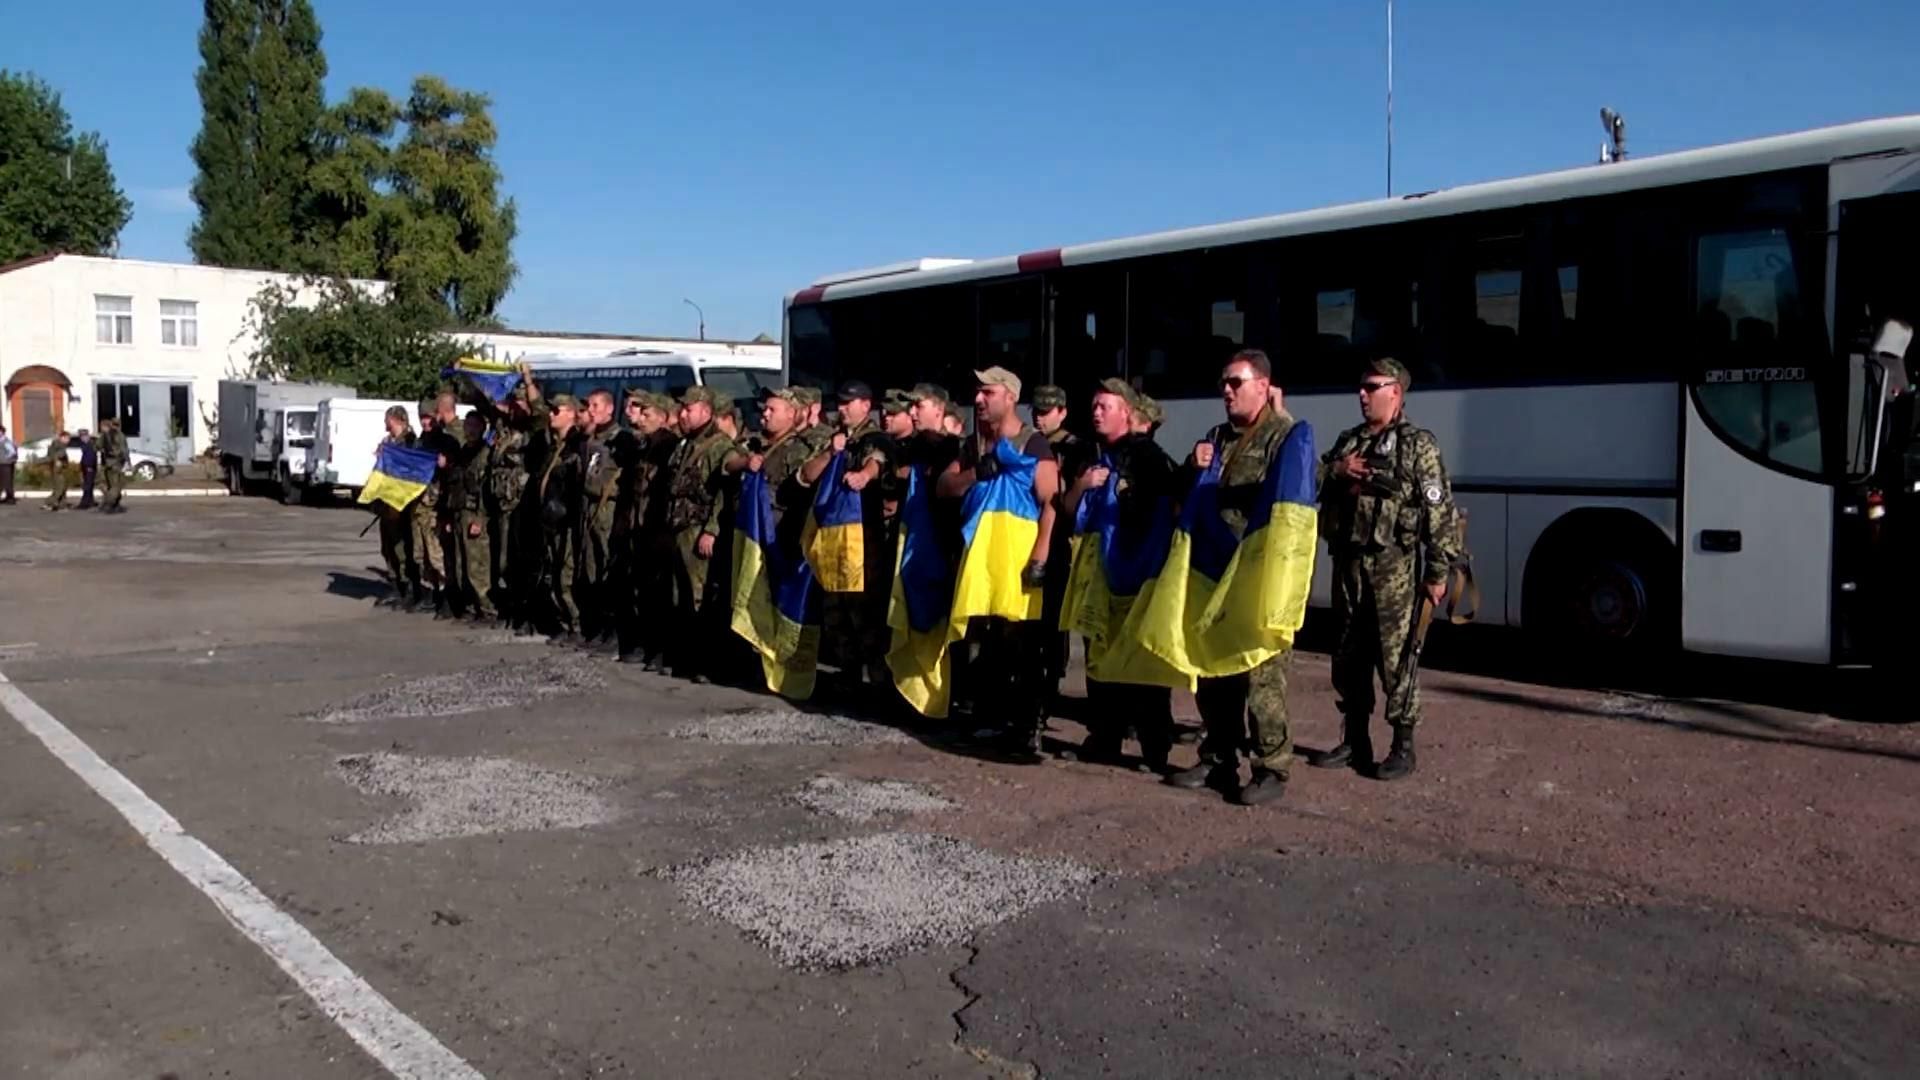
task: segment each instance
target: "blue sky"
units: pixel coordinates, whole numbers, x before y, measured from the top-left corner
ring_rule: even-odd
[[[511,326],[691,335],[689,296],[704,305],[711,337],[778,333],[780,296],[821,274],[925,255],[992,255],[1378,196],[1383,190],[1383,3],[1360,0],[1272,0],[1168,5],[1094,1],[798,4],[317,0],[334,98],[356,84],[403,93],[414,74],[430,72],[493,95],[506,188],[520,204],[519,279],[503,310]],[[1589,162],[1601,142],[1597,108],[1609,103],[1629,117],[1629,149],[1649,153],[1920,109],[1920,5],[1907,0],[1694,0],[1580,5],[1539,0],[1400,0],[1396,9],[1396,189],[1410,191]],[[61,90],[78,128],[101,131],[136,214],[121,243],[125,256],[182,261],[192,216],[188,146],[200,122],[193,78],[200,5],[181,0],[104,0],[62,5],[6,0],[0,67],[37,72]]]

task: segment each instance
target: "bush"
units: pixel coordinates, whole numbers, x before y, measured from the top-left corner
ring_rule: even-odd
[[[17,471],[16,486],[38,489],[49,487],[52,481],[53,463],[44,460],[21,465]],[[68,461],[63,464],[69,488],[77,487],[81,480],[81,473],[78,465]]]

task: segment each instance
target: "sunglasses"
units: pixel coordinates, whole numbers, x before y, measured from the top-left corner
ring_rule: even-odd
[[[1233,375],[1220,378],[1220,386],[1224,389],[1237,391],[1257,378],[1257,376],[1247,375]]]
[[[1381,390],[1398,385],[1396,381],[1383,381],[1379,382],[1363,382],[1359,388],[1362,394],[1370,395]]]

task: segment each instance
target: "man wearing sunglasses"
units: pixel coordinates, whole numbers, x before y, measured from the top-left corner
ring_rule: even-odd
[[[1445,597],[1447,574],[1461,553],[1450,483],[1434,436],[1406,420],[1403,400],[1412,380],[1404,365],[1384,357],[1368,364],[1358,392],[1363,423],[1341,433],[1320,468],[1321,529],[1333,559],[1335,618],[1340,630],[1331,672],[1343,719],[1343,740],[1331,750],[1307,755],[1309,764],[1327,768],[1349,766],[1383,780],[1397,780],[1415,771],[1414,729],[1420,716],[1414,641],[1420,604],[1439,605]],[[1386,699],[1386,717],[1393,733],[1390,752],[1375,768],[1370,733],[1376,670]]]

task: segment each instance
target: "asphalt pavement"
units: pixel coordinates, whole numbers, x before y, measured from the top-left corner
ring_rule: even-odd
[[[380,609],[377,540],[352,507],[291,508],[256,499],[140,500],[118,517],[0,506],[0,1076],[30,1077],[705,1076],[1913,1076],[1920,1072],[1920,728],[1835,720],[1790,672],[1776,693],[1746,680],[1690,696],[1653,692],[1633,673],[1576,686],[1514,670],[1511,636],[1463,634],[1436,647],[1417,775],[1396,785],[1303,768],[1281,802],[1252,810],[1164,787],[1142,772],[1061,761],[1022,767],[979,753],[960,730],[886,724],[844,709],[793,710],[761,693],[693,685],[493,633]],[[1324,655],[1301,653],[1293,705],[1301,743],[1325,744],[1337,728]],[[1078,742],[1073,680],[1050,742]]]

